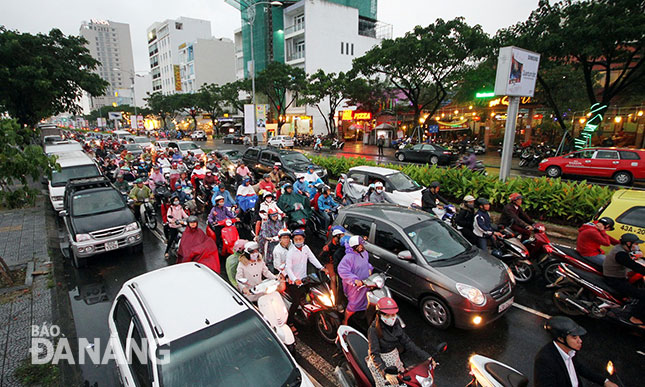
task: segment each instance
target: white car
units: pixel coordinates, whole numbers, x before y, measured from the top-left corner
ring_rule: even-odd
[[[56,212],[60,211],[64,209],[64,198],[65,188],[68,180],[72,179],[101,176],[99,169],[93,160],[83,152],[78,150],[64,153],[56,154],[57,158],[57,163],[61,166],[61,171],[52,170],[52,177],[48,184],[48,190],[51,203]]]
[[[293,148],[294,146],[294,141],[292,137],[283,135],[280,135],[272,137],[268,140],[268,145],[280,148]]]
[[[206,133],[202,130],[195,130],[190,136],[193,141],[205,141],[207,140]]]
[[[123,386],[200,386],[204,385],[223,386],[281,386],[296,385],[313,387],[312,383],[277,336],[250,302],[209,268],[197,263],[182,263],[143,274],[126,282],[115,299],[109,314],[110,345],[115,358],[119,375]]]
[[[82,145],[78,142],[73,140],[63,140],[61,141],[53,141],[49,143],[44,145],[44,151],[47,155],[67,153],[67,152],[82,151],[83,149]]]
[[[126,137],[126,139],[129,143],[138,145],[143,149],[150,148],[154,145],[152,145],[152,141],[148,137],[142,136],[130,136]]]
[[[383,183],[386,197],[390,202],[404,206],[410,206],[413,202],[420,206],[422,193],[424,188],[405,174],[397,170],[380,167],[360,166],[351,168],[347,173],[347,177],[354,179],[353,187],[364,194],[368,189],[369,184],[379,181]]]

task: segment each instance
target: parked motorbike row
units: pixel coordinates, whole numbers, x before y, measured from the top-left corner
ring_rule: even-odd
[[[523,149],[520,155],[520,159],[519,166],[524,167],[533,168],[538,166],[543,159],[550,157],[555,156],[556,151],[553,147],[543,144],[543,143],[536,146],[530,146]]]

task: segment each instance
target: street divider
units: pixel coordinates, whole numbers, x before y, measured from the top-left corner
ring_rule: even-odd
[[[610,188],[582,181],[578,182],[565,181],[544,177],[513,177],[504,182],[499,180],[497,175],[483,175],[465,168],[439,168],[435,166],[410,164],[404,165],[382,164],[360,157],[327,157],[309,155],[313,163],[327,169],[330,176],[337,179],[342,173],[347,173],[350,168],[358,166],[379,166],[402,171],[423,186],[427,186],[433,181],[441,182],[441,195],[459,204],[464,196],[487,197],[491,201],[493,210],[501,211],[511,193],[518,192],[524,196],[523,208],[534,220],[547,221],[558,224],[577,226],[592,219],[598,209],[608,203],[613,193]]]

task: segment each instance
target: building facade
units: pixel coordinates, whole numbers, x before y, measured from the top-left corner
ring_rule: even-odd
[[[235,81],[236,77],[235,70],[235,48],[233,40],[222,38],[212,38],[208,39],[198,39],[193,42],[184,43],[179,46],[179,60],[182,89],[182,93],[193,93],[199,90],[202,85],[211,83],[222,85],[226,83]]]
[[[110,106],[114,104],[124,104],[133,105],[133,87],[135,74],[129,24],[103,20],[92,20],[82,23],[79,34],[87,40],[87,47],[92,57],[101,63],[95,71],[105,80],[110,83],[104,96],[89,97],[89,110],[95,110],[105,106]]]
[[[162,22],[153,23],[147,30],[148,49],[152,81],[152,92],[161,92],[166,95],[182,92],[181,68],[180,63],[180,46],[198,39],[211,39],[211,25],[209,21],[184,17],[173,20],[169,19]]]

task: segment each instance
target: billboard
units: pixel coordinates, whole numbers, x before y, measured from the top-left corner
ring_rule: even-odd
[[[266,125],[267,117],[268,105],[264,104],[263,104],[256,105],[257,133],[262,133],[266,132]]]
[[[536,53],[512,46],[500,48],[498,59],[494,95],[503,96],[533,97],[534,94],[539,65],[540,55]]]
[[[252,104],[245,104],[244,107],[244,133],[247,134],[253,134],[254,132],[253,117],[253,113],[254,105]]]
[[[173,65],[174,72],[175,90],[176,91],[180,91],[182,90],[181,79],[180,66],[178,65]]]
[[[107,127],[107,120],[103,117],[98,117],[97,120],[97,126],[101,128],[103,128]]]

